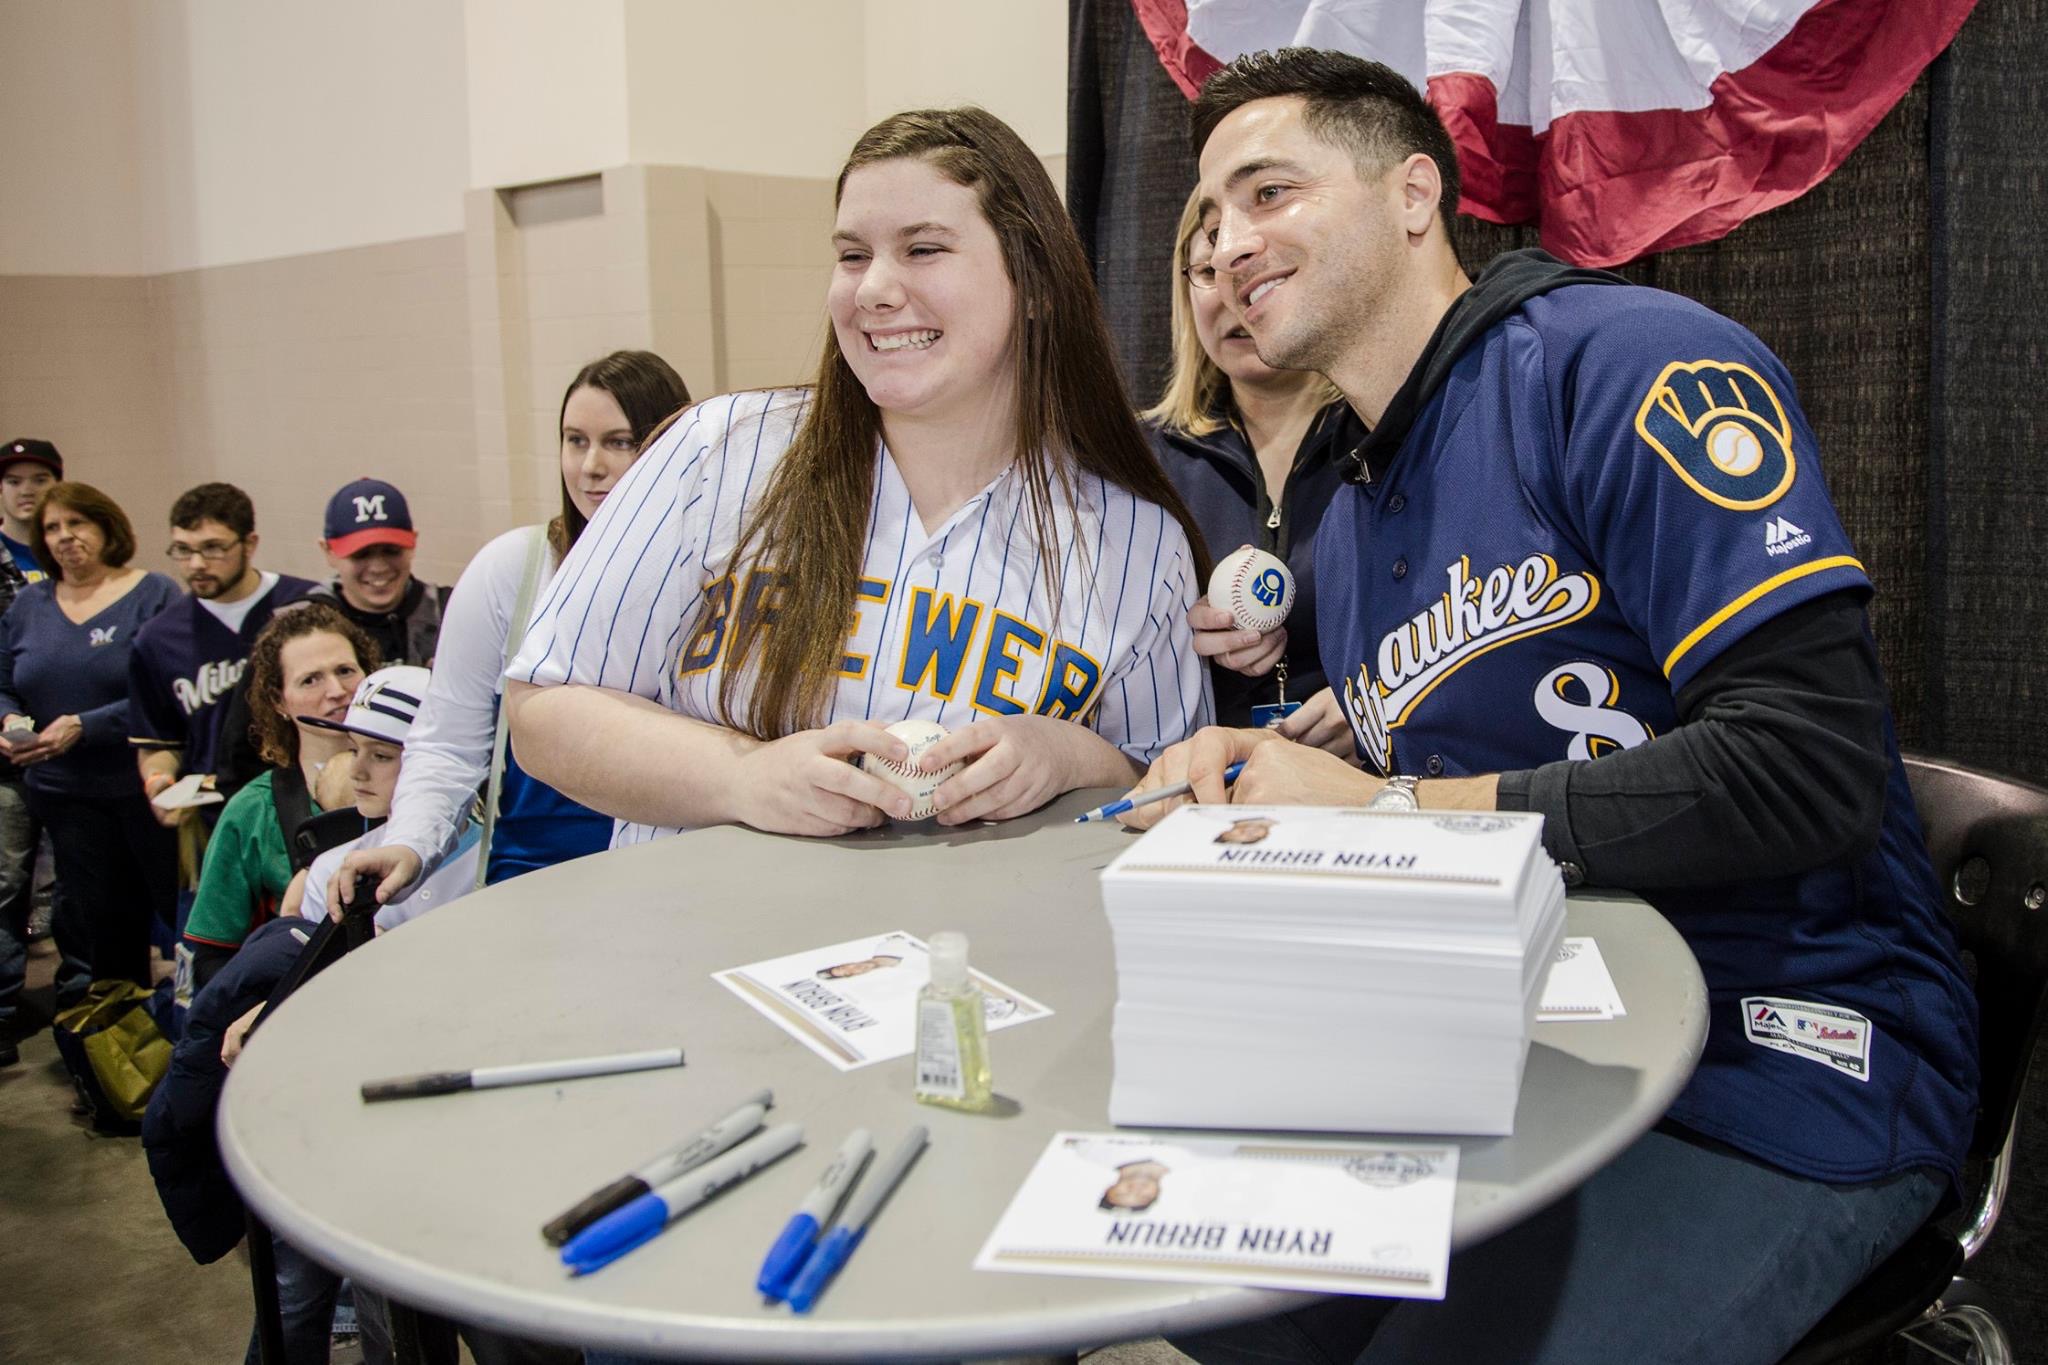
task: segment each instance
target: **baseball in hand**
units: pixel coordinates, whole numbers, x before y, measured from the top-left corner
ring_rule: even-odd
[[[935,815],[932,796],[937,787],[960,771],[963,764],[956,761],[936,771],[926,772],[916,767],[923,755],[948,734],[946,727],[934,722],[919,720],[905,720],[886,726],[888,733],[904,741],[909,750],[909,759],[903,765],[867,752],[860,755],[860,767],[913,797],[910,820],[927,820]]]
[[[1207,600],[1211,606],[1229,613],[1238,628],[1267,633],[1283,624],[1294,602],[1295,583],[1286,565],[1274,555],[1247,545],[1219,560],[1208,583]]]

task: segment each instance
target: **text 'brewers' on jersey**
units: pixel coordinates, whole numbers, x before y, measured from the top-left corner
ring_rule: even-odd
[[[1193,652],[1186,612],[1202,591],[1184,532],[1166,511],[1090,474],[1076,480],[1072,505],[1055,497],[1054,593],[1036,540],[1022,479],[1008,469],[938,526],[925,528],[885,447],[878,450],[865,556],[837,678],[822,720],[920,718],[957,728],[982,717],[1030,713],[1084,722],[1141,765],[1209,720],[1208,675]],[[706,401],[681,418],[627,473],[562,566],[507,677],[541,684],[578,683],[629,691],[696,719],[724,725],[718,697],[738,624],[752,619],[772,629],[785,581],[773,563],[731,563],[743,523],[802,420],[807,390],[753,391]],[[632,842],[656,831],[622,829],[614,842]]]

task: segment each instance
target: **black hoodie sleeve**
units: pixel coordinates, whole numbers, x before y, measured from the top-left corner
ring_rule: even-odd
[[[1753,630],[1707,665],[1675,698],[1680,726],[1648,743],[1590,761],[1562,761],[1499,776],[1498,808],[1545,814],[1545,843],[1568,881],[1628,889],[1675,888],[1797,873],[1869,848],[1879,835],[1887,773],[1886,695],[1859,591],[1841,591],[1796,606]]]

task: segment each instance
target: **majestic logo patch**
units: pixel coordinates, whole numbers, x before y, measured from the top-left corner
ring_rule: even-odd
[[[1516,565],[1499,565],[1481,578],[1473,577],[1468,556],[1446,568],[1447,589],[1436,602],[1381,639],[1373,661],[1360,663],[1343,685],[1343,701],[1361,751],[1386,773],[1391,761],[1391,730],[1403,724],[1415,706],[1458,669],[1490,650],[1582,618],[1594,609],[1600,597],[1599,582],[1586,572],[1562,573],[1553,558],[1538,552]]]
[[[1839,1007],[1820,1003],[1768,997],[1747,997],[1741,1001],[1745,1036],[1754,1044],[1823,1064],[1864,1083],[1869,1080],[1872,1028],[1867,1017]]]
[[[1767,554],[1774,557],[1792,553],[1811,544],[1812,536],[1784,517],[1780,516],[1766,522],[1764,539]]]
[[[1748,366],[1734,362],[1701,360],[1668,364],[1647,392],[1636,416],[1636,430],[1684,482],[1705,499],[1732,510],[1757,510],[1775,503],[1793,483],[1796,469],[1789,418],[1770,384]]]

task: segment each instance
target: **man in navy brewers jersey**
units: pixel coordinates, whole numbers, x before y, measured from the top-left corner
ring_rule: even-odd
[[[1293,48],[1239,60],[1208,85],[1194,111],[1206,225],[1243,321],[1268,364],[1325,372],[1372,428],[1317,538],[1320,648],[1352,725],[1359,766],[1264,733],[1208,730],[1156,762],[1145,785],[1192,777],[1199,799],[1538,810],[1565,878],[1636,890],[1676,925],[1699,960],[1712,1000],[1705,1056],[1665,1122],[1554,1209],[1455,1260],[1447,1305],[1339,1305],[1184,1344],[1203,1360],[1300,1355],[1371,1361],[1773,1361],[1934,1209],[1954,1182],[1975,1105],[1975,1015],[1913,811],[1864,614],[1871,585],[1832,507],[1790,375],[1744,328],[1688,301],[1528,252],[1509,253],[1468,281],[1446,235],[1459,196],[1452,146],[1426,102],[1384,66]],[[1232,794],[1219,775],[1235,759],[1248,763]]]
[[[251,645],[278,605],[299,599],[316,586],[308,580],[258,570],[253,562],[259,541],[250,498],[234,485],[211,482],[186,491],[172,507],[169,555],[190,589],[189,596],[156,616],[137,635],[130,661],[130,725],[147,793],[153,797],[176,780],[180,772],[216,773],[224,748],[222,729],[230,698],[246,665]],[[158,812],[159,819],[174,825],[183,812]]]

